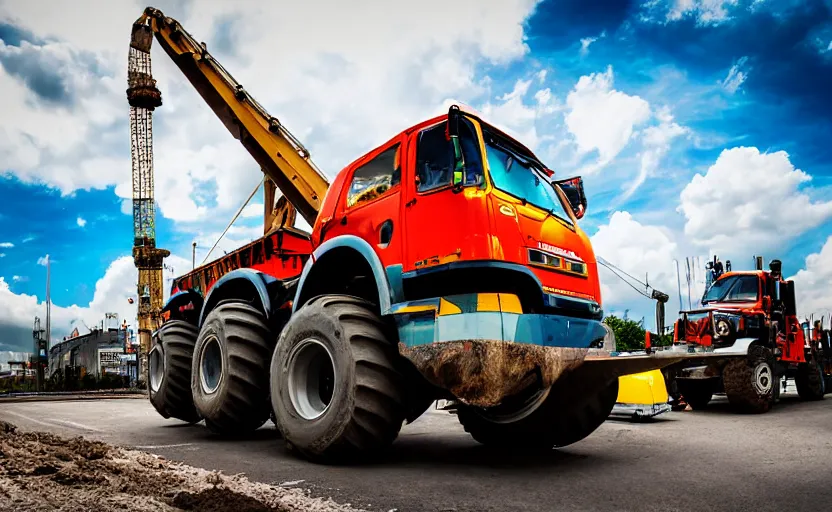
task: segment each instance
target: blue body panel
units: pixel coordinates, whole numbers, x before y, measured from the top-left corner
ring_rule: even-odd
[[[452,341],[483,340],[530,344],[549,347],[590,348],[590,346],[603,340],[606,333],[599,320],[578,318],[554,314],[525,314],[491,311],[470,312],[439,316],[433,310],[420,312],[394,314],[399,335],[399,341],[408,347]]]

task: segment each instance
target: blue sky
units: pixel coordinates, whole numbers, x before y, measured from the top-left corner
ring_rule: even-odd
[[[604,2],[518,0],[487,8],[478,3],[449,7],[429,1],[405,23],[393,12],[372,11],[351,28],[337,22],[346,12],[361,18],[360,10],[326,4],[319,35],[297,29],[319,6],[241,8],[230,2],[214,2],[208,13],[183,0],[157,5],[205,42],[231,72],[308,146],[318,164],[330,175],[401,128],[441,112],[450,100],[463,101],[519,136],[562,176],[585,175],[590,211],[582,224],[600,255],[676,297],[675,259],[718,253],[747,269],[754,253],[783,259],[785,274],[798,276],[807,310],[832,310],[832,298],[821,288],[832,274],[832,264],[819,254],[832,255],[832,122],[832,1],[711,0]],[[6,100],[0,136],[0,297],[9,314],[0,313],[0,349],[28,347],[32,315],[41,313],[46,270],[37,260],[50,253],[53,273],[52,300],[58,307],[58,336],[78,317],[91,325],[111,309],[132,318],[127,301],[134,277],[124,257],[130,255],[132,235],[128,208],[130,167],[125,71],[129,28],[143,5],[91,6],[106,20],[101,33],[89,34],[79,15],[57,2],[53,10],[0,1],[0,87]],[[153,56],[164,103],[155,116],[159,246],[172,250],[169,275],[189,270],[191,243],[197,239],[199,260],[258,181],[258,169],[156,47]],[[605,272],[605,310],[649,317],[652,305]],[[260,206],[254,204],[220,247],[227,250],[258,235]]]

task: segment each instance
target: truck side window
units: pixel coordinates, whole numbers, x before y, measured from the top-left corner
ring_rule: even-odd
[[[382,195],[400,183],[401,177],[401,169],[399,157],[399,144],[384,151],[371,160],[355,170],[349,190],[347,200],[347,207],[351,207],[361,203],[369,201]]]
[[[418,179],[417,191],[422,192],[427,191],[451,184],[453,172],[453,145],[445,136],[445,122],[420,132],[417,143],[417,153],[416,172]],[[483,183],[483,175],[480,155],[473,125],[465,119],[460,125],[460,140],[466,165],[466,171],[464,179],[464,185],[478,185]]]

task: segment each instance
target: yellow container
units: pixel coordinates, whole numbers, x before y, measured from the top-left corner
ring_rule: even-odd
[[[617,401],[611,414],[631,416],[635,419],[649,418],[670,410],[668,403],[669,398],[663,376],[660,370],[651,370],[651,371],[619,377],[619,391]]]

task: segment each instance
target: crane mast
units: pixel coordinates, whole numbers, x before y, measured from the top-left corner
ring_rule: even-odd
[[[153,35],[139,27],[134,26],[129,52],[127,97],[130,108],[130,119],[133,207],[133,258],[138,271],[138,330],[140,355],[145,354],[149,351],[152,333],[159,325],[163,299],[163,259],[170,255],[170,251],[156,247],[152,125],[152,115],[155,108],[161,105],[161,94],[152,77],[150,55],[147,50]],[[146,382],[146,367],[141,362],[140,382]]]

